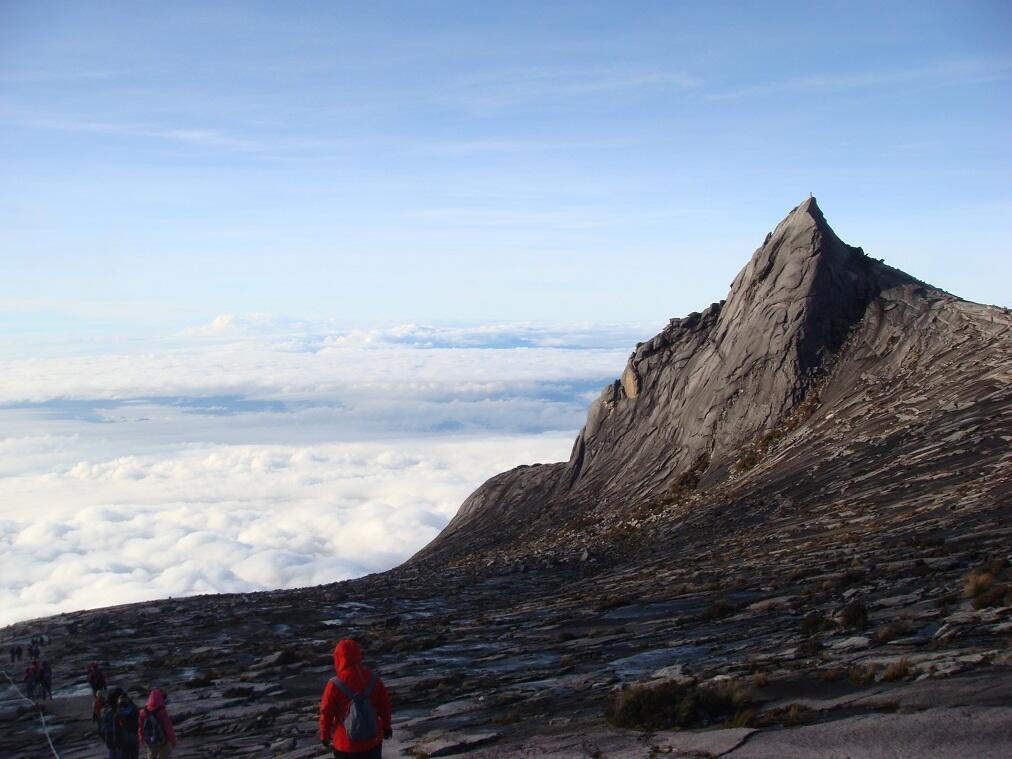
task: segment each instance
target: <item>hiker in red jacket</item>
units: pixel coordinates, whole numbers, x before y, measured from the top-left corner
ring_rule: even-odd
[[[106,686],[106,680],[103,672],[101,671],[97,662],[91,662],[88,667],[88,681],[94,697],[98,691],[105,690]]]
[[[138,743],[147,747],[148,759],[167,759],[177,743],[171,719],[165,707],[165,700],[159,689],[153,688],[150,693],[145,707],[139,711],[137,717]]]
[[[382,756],[382,740],[392,738],[391,708],[388,694],[382,680],[363,666],[361,649],[354,640],[346,639],[338,642],[332,652],[336,676],[327,683],[321,700],[319,725],[322,744],[332,748],[336,758],[378,759]],[[369,718],[376,724],[368,725]]]

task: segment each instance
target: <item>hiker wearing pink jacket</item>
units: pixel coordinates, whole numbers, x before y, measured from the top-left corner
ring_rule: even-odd
[[[146,746],[148,751],[148,759],[167,759],[177,742],[170,717],[165,706],[165,700],[160,691],[156,687],[151,691],[145,707],[138,712],[138,733],[139,743]]]

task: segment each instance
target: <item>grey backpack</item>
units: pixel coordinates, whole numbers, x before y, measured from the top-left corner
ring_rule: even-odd
[[[331,678],[330,682],[342,692],[350,701],[347,714],[343,722],[346,733],[350,741],[361,742],[374,740],[377,736],[377,719],[375,709],[370,699],[370,695],[377,681],[377,676],[372,674],[366,687],[360,694],[355,694],[337,677]]]

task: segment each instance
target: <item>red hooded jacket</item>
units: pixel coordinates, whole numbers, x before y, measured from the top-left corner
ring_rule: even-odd
[[[144,746],[143,725],[148,713],[154,714],[161,724],[163,732],[169,745],[174,748],[177,744],[177,740],[170,717],[165,707],[164,697],[156,687],[151,690],[145,707],[138,712],[138,741],[140,746]]]
[[[350,741],[343,725],[351,701],[329,680],[323,694],[320,707],[320,738],[331,743],[334,749],[344,752],[366,751],[382,743],[384,730],[391,728],[391,709],[389,697],[382,680],[378,677],[369,698],[377,714],[377,737],[370,741]],[[355,641],[347,639],[337,642],[333,652],[334,667],[337,676],[355,695],[366,689],[372,673],[362,665],[362,651]]]

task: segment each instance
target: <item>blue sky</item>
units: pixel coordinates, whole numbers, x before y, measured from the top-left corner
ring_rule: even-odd
[[[729,281],[770,228],[811,190],[842,238],[934,284],[974,300],[1009,304],[1012,148],[1012,6],[1006,3],[581,3],[160,3],[6,2],[0,3],[0,317],[9,334],[69,333],[96,328],[121,332],[177,329],[229,313],[357,321],[602,320],[658,323],[724,297]]]
[[[1005,3],[775,3],[203,2],[0,2],[0,578],[0,623],[63,610],[171,595],[310,585],[392,567],[430,540],[482,480],[517,464],[566,459],[591,399],[620,372],[630,349],[667,322],[725,296],[729,283],[770,229],[811,190],[842,238],[934,284],[974,300],[1010,304],[1012,7]]]

